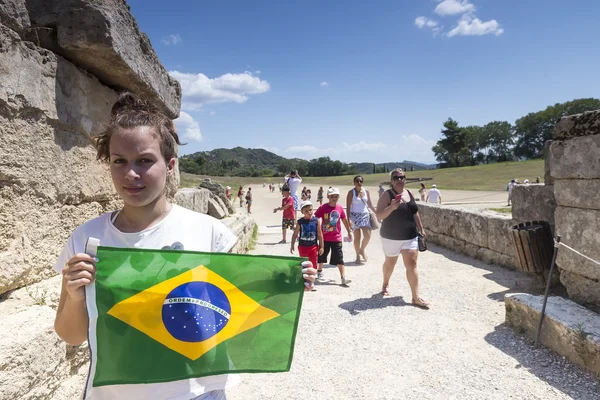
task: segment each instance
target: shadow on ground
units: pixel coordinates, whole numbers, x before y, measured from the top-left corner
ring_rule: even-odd
[[[506,323],[502,323],[484,337],[487,342],[515,359],[514,369],[525,368],[528,372],[575,399],[600,399],[600,381],[595,381],[592,374],[583,370],[559,355],[544,347],[535,348],[529,340],[516,334]]]
[[[385,297],[380,293],[372,295],[370,298],[361,298],[339,304],[339,307],[347,311],[352,315],[358,315],[360,312],[374,309],[380,309],[388,307],[401,307],[411,305],[404,301],[403,296]]]
[[[495,265],[474,258],[470,256],[461,254],[449,249],[433,244],[428,243],[428,250],[433,253],[438,254],[452,261],[472,266],[472,267],[490,272],[482,276],[493,281],[502,286],[508,288],[502,291],[488,294],[487,297],[494,300],[503,302],[505,294],[512,293],[527,293],[536,295],[540,295],[544,293],[544,282],[537,276]]]

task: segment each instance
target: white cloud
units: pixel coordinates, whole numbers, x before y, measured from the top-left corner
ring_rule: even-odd
[[[325,81],[324,81],[320,83],[320,86],[324,87],[329,86],[329,83]]]
[[[202,139],[202,134],[198,122],[189,114],[184,111],[180,111],[180,116],[174,121],[178,129],[179,134],[184,138],[188,140],[201,141]]]
[[[162,38],[161,41],[162,43],[168,46],[171,45],[176,45],[182,42],[182,39],[180,35],[178,34],[171,34],[166,37]]]
[[[442,16],[463,14],[475,11],[475,6],[467,0],[443,0],[435,8],[434,12]]]
[[[260,70],[256,70],[255,73],[256,75],[260,75],[261,71]]]
[[[423,29],[424,27],[431,28],[434,34],[434,37],[439,32],[441,28],[438,26],[438,22],[436,21],[423,16],[422,16],[415,18],[415,24],[419,29]]]
[[[209,114],[212,116],[216,115],[216,112],[215,111],[211,111]]]
[[[177,71],[171,71],[168,73],[180,82],[182,89],[182,109],[189,110],[199,110],[203,104],[230,102],[243,103],[247,101],[250,95],[266,93],[270,90],[270,85],[268,81],[259,78],[248,72],[234,74],[228,73],[212,79],[201,73],[196,74],[184,73]]]
[[[494,19],[489,21],[483,22],[477,18],[464,17],[457,23],[459,24],[447,33],[447,37],[460,36],[479,36],[489,34],[493,34],[497,36],[501,35],[505,31],[500,26],[500,24]]]

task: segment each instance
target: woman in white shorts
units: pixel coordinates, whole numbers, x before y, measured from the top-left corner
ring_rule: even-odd
[[[415,200],[411,192],[404,188],[406,180],[405,172],[401,169],[395,169],[390,173],[392,189],[386,191],[380,196],[377,207],[377,218],[383,220],[380,232],[385,258],[383,266],[383,277],[382,292],[383,296],[389,296],[389,281],[393,272],[399,256],[401,255],[406,269],[406,276],[412,292],[412,304],[422,308],[429,308],[429,304],[419,296],[419,280],[417,268],[418,248],[418,237],[419,232],[426,237]]]

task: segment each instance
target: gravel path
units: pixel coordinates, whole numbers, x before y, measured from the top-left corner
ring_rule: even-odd
[[[306,294],[297,338],[294,361],[290,373],[245,375],[242,384],[228,391],[229,400],[256,399],[536,399],[600,399],[600,381],[547,349],[535,349],[504,324],[504,293],[530,290],[535,283],[526,276],[467,257],[433,245],[419,257],[422,296],[432,303],[432,310],[423,310],[410,306],[410,293],[401,262],[391,280],[392,296],[384,299],[379,295],[383,257],[379,235],[376,231],[368,248],[369,262],[360,266],[350,262],[355,258],[352,244],[344,243],[347,275],[353,282],[349,288],[341,287],[337,268],[326,265],[324,282],[317,286],[316,292]],[[275,245],[281,238],[280,215],[271,211],[280,204],[280,195],[258,187],[253,189],[254,197],[253,213],[260,228],[257,248],[251,253],[258,254],[289,255],[289,245]]]

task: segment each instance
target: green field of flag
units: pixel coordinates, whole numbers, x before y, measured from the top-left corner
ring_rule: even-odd
[[[206,253],[172,250],[151,250],[99,247],[95,289],[95,304],[97,311],[95,330],[90,329],[90,342],[95,343],[94,366],[91,376],[93,386],[164,382],[228,373],[267,372],[282,372],[290,369],[304,290],[300,258]]]

